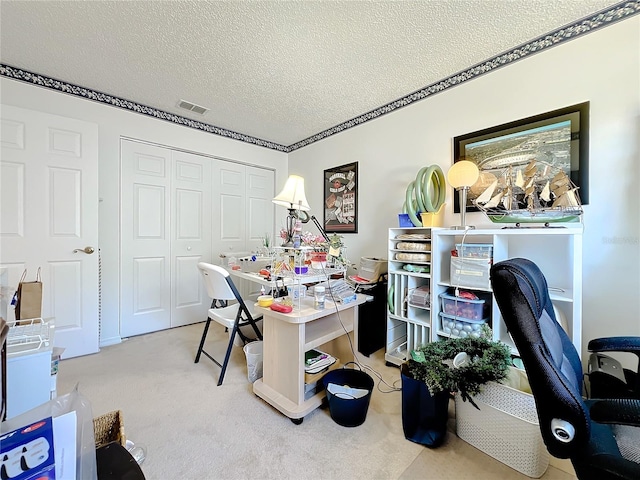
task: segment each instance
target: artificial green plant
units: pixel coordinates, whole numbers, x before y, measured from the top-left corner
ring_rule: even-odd
[[[499,381],[507,377],[511,362],[511,351],[509,346],[499,341],[492,341],[491,336],[491,330],[485,326],[480,337],[448,338],[433,342],[417,348],[412,354],[412,358],[408,362],[409,371],[414,379],[425,382],[432,396],[441,391],[452,392],[459,392],[463,400],[468,400],[477,407],[471,396],[479,393],[483,384],[492,381]],[[456,368],[452,366],[453,359],[459,352],[465,352],[470,360],[467,365]]]

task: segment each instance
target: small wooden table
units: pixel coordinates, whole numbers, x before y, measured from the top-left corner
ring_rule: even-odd
[[[353,359],[354,354],[351,348],[357,349],[357,338],[348,341],[347,336],[351,331],[357,337],[358,306],[366,301],[366,296],[358,294],[356,299],[346,304],[335,304],[327,298],[324,310],[314,310],[312,297],[303,297],[298,308],[297,302],[293,312],[286,314],[276,312],[268,308],[258,308],[263,315],[263,339],[264,343],[263,378],[253,383],[254,393],[277,409],[297,424],[302,423],[304,416],[320,406],[325,396],[325,391],[305,393],[304,352],[317,347],[339,359]]]

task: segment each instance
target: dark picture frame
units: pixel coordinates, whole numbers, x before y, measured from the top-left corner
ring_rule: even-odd
[[[454,163],[464,159],[477,163],[482,175],[483,169],[491,169],[491,160],[526,147],[538,160],[542,159],[546,162],[565,171],[577,188],[582,205],[588,204],[589,198],[588,178],[589,150],[589,101],[578,104],[459,136],[454,138]],[[481,186],[482,176],[476,185],[470,189],[467,202],[467,211],[479,211],[472,202]],[[460,213],[459,196],[454,193],[454,213]]]
[[[356,162],[324,170],[324,228],[327,233],[357,233],[358,203],[358,162]]]

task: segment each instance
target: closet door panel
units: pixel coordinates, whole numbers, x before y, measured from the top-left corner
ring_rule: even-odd
[[[212,225],[214,252],[215,256],[224,252],[238,252],[239,254],[248,252],[245,240],[245,213],[246,207],[245,192],[246,188],[245,177],[245,166],[222,160],[214,160],[212,165],[213,169],[212,174],[213,195],[212,202]]]
[[[211,158],[189,153],[172,151],[172,178],[171,253],[172,261],[171,274],[172,296],[171,327],[180,326],[202,321],[206,318],[209,303],[197,264],[201,261],[211,262],[211,250]]]
[[[169,213],[171,180],[171,160],[170,151],[164,148],[128,140],[121,140],[122,181],[121,208],[121,292],[120,331],[122,338],[169,328],[171,316],[171,280],[170,217]]]
[[[262,245],[262,238],[268,233],[273,240],[274,230],[274,205],[271,201],[275,195],[274,190],[274,179],[275,175],[273,171],[254,167],[247,167],[246,174],[247,189],[246,193],[247,203],[246,226],[247,235],[246,236],[248,249],[255,250]]]

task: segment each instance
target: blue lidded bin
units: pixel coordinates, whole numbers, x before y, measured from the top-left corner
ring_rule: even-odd
[[[402,214],[398,214],[399,223],[399,227],[414,227],[414,225],[412,221],[407,213],[400,213]]]

